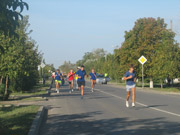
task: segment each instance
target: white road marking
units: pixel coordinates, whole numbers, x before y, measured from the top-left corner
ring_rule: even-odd
[[[180,114],[178,114],[171,112],[160,109],[153,107],[149,107],[149,106],[139,102],[137,102],[135,103],[140,105],[151,109],[154,110],[168,114],[180,117]],[[103,91],[99,89],[95,89],[95,90],[108,95],[121,99],[126,101],[126,99],[116,95],[114,95],[110,93]],[[89,88],[91,87],[86,87]]]

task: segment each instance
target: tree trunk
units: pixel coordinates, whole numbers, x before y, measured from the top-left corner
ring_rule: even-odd
[[[163,88],[163,82],[161,82],[161,88]]]
[[[5,97],[8,93],[8,75],[6,75],[6,82],[5,93]]]
[[[172,88],[174,85],[174,79],[172,79]]]
[[[153,80],[151,76],[150,79],[150,88],[153,88]]]
[[[3,77],[4,76],[1,76],[0,81],[0,85],[2,85]]]

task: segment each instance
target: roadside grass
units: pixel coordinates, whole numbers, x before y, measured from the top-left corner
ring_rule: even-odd
[[[156,83],[154,84],[154,88],[149,88],[149,83],[145,83],[144,85],[144,89],[148,89],[156,91],[167,92],[173,92],[180,93],[180,84],[174,84],[173,86],[169,86],[165,84],[164,84],[162,89],[160,85],[161,84]],[[126,86],[126,83],[124,82],[120,82],[113,80],[112,81],[111,79],[110,84],[114,84],[122,86]],[[142,86],[142,84],[141,83],[137,83],[136,87],[137,86],[139,88],[143,87]]]
[[[149,89],[157,91],[168,92],[176,92],[176,93],[180,92],[180,84],[174,84],[173,86],[169,86],[165,84],[165,86],[164,84],[162,89],[160,85],[161,84],[156,83],[154,84],[154,88],[148,88],[150,87],[149,83],[145,83],[144,87],[145,89]],[[138,82],[137,87],[142,87],[142,85],[143,84],[139,83]]]
[[[124,82],[120,82],[116,80],[112,80],[108,83],[112,84],[121,85],[122,86],[126,86],[126,83]]]
[[[43,90],[44,90],[48,88],[49,88],[51,82],[50,81],[46,81],[45,87],[42,83],[39,83],[35,86],[34,87],[35,90],[40,90],[38,89]]]
[[[46,100],[41,97],[30,97],[28,98],[24,98],[20,101],[43,101]]]
[[[10,97],[11,96],[36,96],[44,94],[46,94],[46,90],[32,90],[34,91],[22,92],[24,93],[20,92],[17,92],[11,93]]]
[[[173,92],[180,93],[180,88],[176,88],[172,87],[173,88],[153,88],[153,90],[160,91],[169,92]]]
[[[47,100],[42,97],[46,96],[47,92],[47,89],[49,89],[50,83],[50,81],[47,81],[45,87],[42,83],[38,83],[32,90],[28,91],[18,92],[14,92],[10,93],[10,95],[8,99],[9,100],[3,101],[2,95],[0,95],[0,104],[14,104],[14,103],[16,104],[18,102],[35,101],[42,101]]]
[[[46,100],[41,97],[30,97],[28,98],[24,98],[20,101],[43,101]]]
[[[31,126],[33,120],[38,111],[39,107],[39,106],[32,105],[30,106],[21,106],[15,107],[17,106],[5,107],[0,107],[0,135],[27,135]]]
[[[33,89],[29,91],[15,92],[11,93],[11,96],[28,96],[26,95],[31,96],[36,95],[45,94],[47,89],[49,88],[50,84],[50,83],[48,80],[45,85],[45,87],[42,83],[38,83],[36,86],[35,85]]]

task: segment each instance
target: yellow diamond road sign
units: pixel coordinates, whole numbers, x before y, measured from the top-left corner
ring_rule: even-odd
[[[142,64],[146,63],[147,59],[143,56],[142,56],[137,60]]]

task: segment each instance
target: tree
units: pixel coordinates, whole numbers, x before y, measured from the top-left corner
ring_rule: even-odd
[[[19,22],[20,18],[23,18],[22,14],[21,14],[24,9],[24,7],[29,8],[27,3],[26,3],[21,0],[0,0],[0,34],[4,34],[6,36],[18,36],[15,32],[16,28],[19,26],[18,20]],[[3,52],[4,52],[3,47],[1,45],[1,41],[0,44],[0,51]]]
[[[2,32],[6,35],[10,34],[14,34],[16,29],[19,24],[18,22],[20,18],[23,18],[22,14],[21,14],[24,9],[25,6],[27,10],[29,8],[27,3],[26,3],[21,0],[0,0],[0,32]]]
[[[96,68],[99,73],[100,71],[103,72],[104,68],[103,70],[105,59],[105,55],[106,57],[107,53],[104,49],[100,48],[96,48],[98,49],[95,49],[91,52],[86,52],[83,57],[82,60],[77,61],[76,64],[77,66],[84,65],[86,69],[87,72],[90,72],[92,68]]]
[[[71,63],[70,61],[67,62],[66,60],[63,65],[59,66],[60,71],[64,73],[64,74],[68,74],[71,69],[73,69],[75,72],[76,68],[76,65]]]
[[[0,75],[1,81],[0,85],[5,84],[4,97],[4,99],[7,99],[10,90],[13,91],[22,91],[31,89],[36,83],[37,83],[39,74],[38,73],[38,65],[40,64],[40,60],[41,56],[36,45],[34,41],[29,38],[28,35],[29,32],[27,31],[29,24],[27,15],[24,19],[19,22],[20,27],[17,27],[16,32],[18,34],[18,38],[16,37],[9,36],[2,34],[0,34],[1,39],[0,37],[1,44],[4,50],[4,54],[0,52]]]
[[[119,50],[120,65],[121,73],[122,74],[127,70],[128,64],[134,64],[136,69],[137,73],[140,73],[141,69],[141,67],[137,60],[142,55],[144,55],[148,60],[144,66],[145,72],[145,77],[149,77],[150,79],[150,86],[152,89],[153,85],[153,80],[157,75],[153,74],[156,70],[155,66],[155,62],[160,60],[158,55],[163,53],[162,52],[163,50],[160,51],[161,48],[165,47],[169,48],[176,45],[174,43],[174,38],[175,34],[171,31],[167,29],[167,24],[164,23],[164,19],[158,18],[157,19],[151,18],[143,18],[137,20],[133,29],[128,32],[125,32],[125,40],[120,49]],[[172,55],[170,55],[168,61],[173,60],[171,59],[175,60]],[[161,68],[160,65],[156,65],[160,68]],[[173,76],[174,72],[170,75]],[[169,69],[168,72],[172,72]],[[138,74],[139,77],[142,74]],[[165,75],[164,72],[163,75]],[[173,61],[176,62],[178,61]]]
[[[161,88],[163,88],[163,83],[165,78],[169,78],[173,80],[175,78],[180,76],[180,48],[179,48],[177,43],[169,43],[165,42],[165,44],[159,48],[156,52],[157,52],[157,57],[155,58],[153,68],[154,78],[159,80],[161,84]]]

